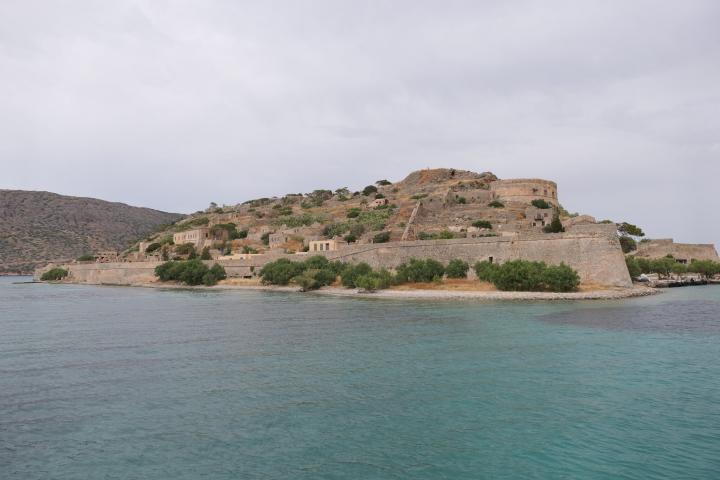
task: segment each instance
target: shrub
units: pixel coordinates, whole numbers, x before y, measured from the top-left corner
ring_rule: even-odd
[[[547,266],[542,275],[542,278],[545,288],[554,292],[568,292],[576,290],[580,283],[580,278],[576,271],[563,263],[556,265]]]
[[[389,241],[390,239],[390,232],[384,231],[386,232],[381,232],[377,234],[373,237],[373,243],[385,243]]]
[[[486,261],[482,261],[475,264],[474,269],[479,280],[489,282],[493,282],[495,273],[499,267],[497,264]]]
[[[631,278],[635,278],[641,275],[642,271],[637,259],[633,256],[629,255],[625,257],[627,268]]]
[[[356,280],[360,277],[372,273],[372,268],[367,263],[361,262],[363,263],[345,265],[341,273],[341,281],[342,285],[348,288],[357,288]]]
[[[417,282],[428,282],[441,279],[445,272],[444,266],[439,262],[432,259],[421,260],[413,258],[407,262],[400,265],[396,268],[396,279],[398,283]]]
[[[95,260],[95,256],[91,254],[86,254],[77,258],[77,261],[81,262],[88,261],[93,261]]]
[[[701,274],[703,276],[709,278],[714,276],[720,273],[720,262],[715,262],[711,260],[693,260],[688,267],[688,271]]]
[[[496,208],[503,208],[506,206],[501,201],[495,200],[488,204],[489,207]]]
[[[393,282],[393,277],[391,273],[384,269],[382,269],[376,272],[374,271],[368,274],[361,275],[355,279],[356,288],[360,288],[366,291],[374,291],[380,289],[387,289]]]
[[[622,252],[626,254],[637,249],[637,244],[635,240],[629,236],[624,235],[619,237],[619,241],[621,246]]]
[[[469,269],[469,264],[459,259],[452,259],[448,264],[445,270],[447,277],[450,278],[460,279],[467,278],[467,273]]]
[[[210,250],[209,247],[204,247],[202,251],[200,256],[200,260],[210,260],[213,258],[212,257],[209,250]]]
[[[363,189],[362,194],[365,196],[367,196],[373,193],[376,193],[378,188],[373,185],[368,185]]]
[[[362,209],[354,207],[356,208],[351,208],[347,211],[346,216],[348,218],[357,218],[360,214]]]
[[[51,269],[47,271],[42,274],[40,279],[43,281],[56,281],[61,280],[66,277],[70,273],[65,269],[57,267]]]
[[[473,223],[472,226],[478,228],[492,229],[492,225],[491,222],[484,220],[478,220]]]
[[[349,230],[349,225],[346,223],[334,223],[325,227],[322,232],[324,236],[331,238],[342,235]]]
[[[374,182],[379,186],[385,186],[393,184],[389,181],[385,179],[384,179]]]
[[[288,259],[282,258],[272,262],[267,263],[261,270],[260,275],[262,282],[266,284],[283,285],[287,285],[292,278],[302,274],[305,268],[303,264],[292,261]]]
[[[208,286],[215,285],[218,281],[226,279],[227,277],[224,267],[216,263],[209,270],[203,277],[203,283]]]
[[[353,243],[357,241],[357,237],[355,235],[349,234],[345,236],[344,239],[347,243]]]
[[[493,274],[493,282],[497,288],[501,290],[518,291],[535,291],[542,290],[543,284],[543,276],[546,266],[543,262],[538,262],[519,260],[505,262]]]
[[[269,245],[269,239],[270,233],[268,232],[265,233],[261,235],[261,240],[264,245]]]
[[[467,199],[464,197],[458,197],[456,200],[457,203],[460,204],[465,204],[467,203]]]
[[[256,254],[259,252],[254,248],[250,246],[246,245],[242,247],[242,253],[247,254]]]
[[[381,193],[376,193],[375,195],[375,199],[384,199],[385,197],[386,196]]]
[[[358,237],[362,236],[365,232],[365,226],[362,224],[357,223],[350,226],[350,229],[349,234]]]
[[[551,208],[551,205],[543,199],[536,199],[531,201],[531,205],[532,205],[537,208],[542,209],[547,209]]]
[[[212,268],[208,268],[203,262],[197,259],[184,261],[174,261],[166,262],[156,267],[155,273],[161,281],[177,281],[189,285],[198,285],[203,284],[208,285],[214,285],[218,281],[226,278],[225,269],[216,263]]]
[[[566,231],[560,220],[558,215],[555,214],[550,224],[545,226],[542,230],[546,233],[560,233]]]
[[[145,250],[145,253],[151,253],[161,248],[162,246],[162,244],[158,242],[153,242],[155,243],[151,243]]]
[[[248,229],[244,229],[237,232],[237,239],[243,239],[247,238],[248,233]]]
[[[186,243],[184,244],[178,245],[176,248],[176,253],[179,255],[187,255],[194,254],[195,252],[195,248],[194,244],[190,243]]]
[[[419,200],[427,197],[429,195],[425,194],[414,194],[416,195],[412,195],[410,198],[414,200]]]

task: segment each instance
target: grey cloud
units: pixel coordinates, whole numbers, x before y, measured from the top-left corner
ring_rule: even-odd
[[[355,189],[379,178],[399,179],[413,169],[446,166],[493,172],[502,177],[539,176],[559,181],[561,199],[568,209],[642,224],[652,237],[673,236],[680,240],[718,242],[720,231],[711,195],[720,172],[718,126],[720,118],[720,5],[713,1],[659,2],[497,1],[291,2],[181,1],[47,2],[10,0],[0,4],[0,156],[3,168],[2,187],[51,190],[66,194],[85,195],[175,211],[195,211],[211,201],[230,204],[254,197],[347,185]]]

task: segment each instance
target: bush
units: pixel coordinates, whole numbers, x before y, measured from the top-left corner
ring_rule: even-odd
[[[531,205],[532,205],[537,208],[542,209],[547,209],[551,208],[551,205],[543,199],[536,199],[531,201]]]
[[[216,263],[211,269],[198,259],[184,261],[172,261],[163,263],[155,268],[155,273],[161,281],[177,281],[189,285],[199,285],[204,284],[209,286],[217,283],[217,281],[227,278],[224,268]]]
[[[222,266],[216,263],[209,270],[203,277],[203,283],[208,286],[215,285],[218,281],[226,279],[227,277],[225,270]]]
[[[448,264],[445,270],[448,278],[452,278],[459,279],[467,278],[467,273],[469,269],[469,264],[459,259],[452,259]]]
[[[350,227],[347,223],[334,223],[324,227],[322,234],[326,237],[331,238],[341,235],[348,231]]]
[[[465,204],[467,203],[467,199],[464,197],[459,197],[456,199],[456,203],[461,204]]]
[[[47,271],[42,274],[40,279],[43,281],[57,281],[62,279],[68,276],[69,272],[62,268],[57,267],[51,269]]]
[[[200,256],[200,260],[210,260],[213,258],[212,257],[209,250],[210,250],[209,247],[204,247]]]
[[[353,243],[357,241],[357,237],[355,235],[349,234],[345,236],[344,239],[347,243]]]
[[[498,269],[498,265],[494,263],[487,261],[483,261],[475,263],[474,269],[479,280],[493,283],[495,273]]]
[[[368,291],[374,291],[380,289],[386,289],[392,284],[393,280],[392,274],[386,270],[382,269],[377,272],[374,271],[368,274],[358,276],[355,281],[356,287]]]
[[[267,232],[261,235],[261,241],[264,245],[268,246],[269,244],[269,238],[270,234],[271,233]]]
[[[250,246],[246,245],[242,247],[242,253],[247,254],[256,254],[259,252],[254,248]]]
[[[373,185],[369,185],[365,187],[362,192],[363,195],[366,196],[370,195],[372,193],[376,193],[378,188]]]
[[[417,282],[429,282],[442,279],[445,272],[444,266],[439,262],[432,259],[421,260],[412,258],[407,262],[400,265],[396,268],[396,280],[398,283]]]
[[[625,258],[629,274],[631,278],[635,278],[641,275],[644,272],[642,272],[637,260],[634,256],[629,256],[628,254]]]
[[[351,208],[347,211],[346,216],[348,218],[357,218],[360,214],[362,209],[354,207],[356,208]]]
[[[76,260],[80,262],[89,261],[94,261],[96,257],[94,255],[90,254],[86,254],[77,258]]]
[[[520,260],[513,260],[500,265],[493,275],[493,282],[498,289],[509,291],[537,291],[542,290],[543,282],[543,276],[546,266],[543,262],[536,262]]]
[[[195,248],[194,244],[190,243],[187,243],[179,245],[176,248],[176,253],[179,255],[186,255],[195,254]]]
[[[560,220],[558,215],[555,214],[550,224],[545,226],[542,230],[546,233],[560,233],[566,231]]]
[[[629,236],[624,235],[619,237],[619,241],[621,246],[622,252],[626,254],[637,249],[637,244],[635,240]]]
[[[503,208],[506,206],[501,201],[495,200],[488,204],[489,207],[496,208]]]
[[[292,278],[302,274],[305,269],[304,265],[285,258],[282,258],[272,262],[267,263],[261,270],[260,275],[263,283],[277,285],[287,285]]]
[[[688,271],[698,273],[707,278],[712,277],[720,273],[720,262],[715,262],[711,260],[693,260],[688,267]]]
[[[367,263],[361,262],[363,263],[345,265],[341,273],[341,281],[342,285],[348,288],[357,288],[357,281],[359,277],[372,273],[372,268]]]
[[[544,284],[544,288],[554,292],[568,292],[576,290],[580,283],[580,278],[576,271],[563,263],[559,265],[548,266],[543,273],[542,278]]]
[[[492,281],[498,289],[514,291],[533,292],[548,290],[552,292],[570,292],[576,289],[580,283],[580,278],[575,270],[564,264],[547,266],[544,262],[532,262],[525,260],[514,260],[501,264],[492,274]]]
[[[155,243],[151,243],[145,250],[145,253],[151,253],[161,248],[162,246],[162,244],[158,242],[153,242]]]
[[[379,186],[385,186],[393,184],[389,181],[385,179],[384,179],[374,182]]]
[[[385,231],[377,234],[373,237],[373,243],[385,243],[389,241],[390,239],[390,232]]]
[[[473,223],[472,226],[478,228],[492,229],[492,225],[491,222],[484,220],[478,220]]]

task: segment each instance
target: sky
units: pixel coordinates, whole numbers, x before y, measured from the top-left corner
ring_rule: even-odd
[[[640,225],[651,238],[674,237],[677,241],[720,244],[719,186],[720,164],[720,3],[716,0],[492,1],[414,0],[318,1],[156,0],[70,1],[2,0],[0,12],[0,188],[53,191],[61,194],[94,197],[175,212],[193,212],[213,202],[231,205],[253,198],[342,187],[357,189],[382,178],[397,181],[417,169],[443,167],[492,172],[501,178],[536,177],[557,181],[560,202],[569,210]]]

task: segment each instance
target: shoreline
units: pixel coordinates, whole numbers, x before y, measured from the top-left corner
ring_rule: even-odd
[[[543,300],[547,301],[562,300],[609,300],[639,297],[663,293],[659,289],[638,285],[628,288],[611,288],[577,292],[531,292],[501,291],[441,290],[419,289],[409,290],[387,289],[369,292],[341,287],[322,287],[321,289],[303,292],[296,286],[246,285],[234,285],[192,286],[173,283],[163,283],[157,282],[125,284],[112,284],[108,283],[96,284],[65,282],[47,282],[52,283],[75,285],[118,286],[144,288],[211,291],[216,290],[257,291],[310,294],[327,296],[361,298],[448,300],[466,299],[473,300]]]

